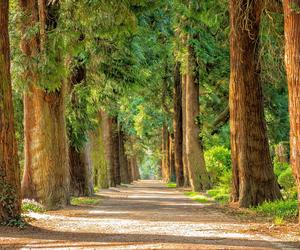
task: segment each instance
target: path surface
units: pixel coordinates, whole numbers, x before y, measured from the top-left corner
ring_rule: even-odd
[[[119,250],[126,249],[168,249],[172,250],[183,249],[281,249],[300,249],[299,245],[289,239],[282,237],[278,239],[271,236],[256,233],[253,229],[259,225],[253,223],[244,225],[234,217],[224,213],[222,209],[214,204],[202,204],[192,201],[181,192],[174,189],[165,188],[161,182],[143,181],[127,187],[115,188],[103,191],[99,194],[104,197],[101,204],[96,206],[74,206],[63,210],[41,214],[31,213],[29,217],[36,218],[32,222],[32,227],[22,230],[0,227],[0,249],[50,249],[115,249]]]

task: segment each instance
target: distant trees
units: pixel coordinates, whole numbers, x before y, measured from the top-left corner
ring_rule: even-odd
[[[0,84],[0,222],[2,223],[10,220],[19,218],[21,213],[20,208],[21,201],[20,192],[20,174],[18,154],[14,125],[14,115],[12,97],[11,75],[10,70],[10,46],[8,29],[9,7],[9,0],[3,0],[0,4]]]

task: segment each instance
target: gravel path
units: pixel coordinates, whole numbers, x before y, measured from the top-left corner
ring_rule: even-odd
[[[90,206],[73,206],[63,210],[48,212],[44,214],[30,213],[29,217],[33,219],[30,226],[23,230],[4,227],[0,227],[0,249],[87,249],[168,249],[172,250],[183,249],[258,249],[300,249],[299,243],[287,237],[276,237],[260,233],[256,229],[262,224],[254,223],[243,223],[235,217],[225,213],[223,209],[215,204],[203,204],[192,201],[179,190],[166,188],[160,181],[141,181],[131,185],[102,191],[98,194],[103,197],[100,205]]]

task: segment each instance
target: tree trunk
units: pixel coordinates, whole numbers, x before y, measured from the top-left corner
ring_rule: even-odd
[[[69,146],[69,153],[70,173],[71,177],[70,188],[71,194],[74,196],[89,196],[93,194],[93,187],[90,186],[90,173],[91,165],[89,159],[91,154],[87,150],[89,146],[87,143],[83,148],[77,148],[76,145],[72,145],[72,140]],[[86,76],[86,69],[85,65],[80,62],[77,62],[76,67],[72,70],[71,75],[69,81],[69,93],[71,100],[70,105],[71,103],[71,108],[76,110],[78,106],[78,96],[72,92],[76,85],[81,84],[85,84]],[[83,36],[80,36],[81,41]],[[85,136],[84,134],[81,136]]]
[[[282,142],[277,145],[276,144],[275,151],[275,158],[277,162],[282,163],[289,163],[289,158],[288,145],[286,143]]]
[[[125,146],[125,136],[123,131],[119,128],[119,156],[120,166],[121,182],[125,184],[129,184],[130,182],[128,167],[127,156],[126,157]]]
[[[187,143],[186,136],[187,138],[186,129],[186,75],[183,75],[182,78],[182,137],[182,158],[183,164],[184,182],[184,187],[189,187],[190,185],[188,167],[187,155],[186,148]]]
[[[231,67],[230,90],[230,98],[229,102],[230,108],[231,148],[232,155],[233,173],[232,202],[238,202],[239,207],[248,207],[257,205],[266,200],[273,200],[281,198],[279,187],[276,181],[270,156],[264,112],[264,108],[262,88],[260,77],[260,68],[258,50],[260,18],[262,10],[262,1],[232,0],[230,2],[231,26],[231,33],[230,37],[231,47]],[[249,22],[241,22],[246,19]]]
[[[98,115],[98,125],[95,131],[91,132],[89,138],[90,138],[91,148],[91,160],[94,172],[94,183],[95,187],[104,188],[108,188],[108,166],[105,156],[104,143],[105,143],[103,135],[102,122],[101,112],[99,112]]]
[[[112,157],[113,155],[113,162],[115,171],[114,172],[115,183],[116,185],[120,185],[121,183],[120,164],[119,153],[119,140],[118,127],[118,123],[117,118],[113,117],[112,120],[112,128],[113,152]]]
[[[168,177],[168,158],[168,133],[166,125],[164,125],[162,131],[162,168],[161,166],[162,173],[162,177],[163,181],[167,181]]]
[[[196,57],[194,49],[191,44],[188,47],[188,61],[186,83],[186,146],[187,160],[189,175],[190,183],[193,191],[199,191],[207,189],[209,186],[209,180],[208,175],[205,164],[202,144],[200,138],[200,131],[198,122],[197,122],[199,114],[199,82],[197,70]]]
[[[63,83],[59,91],[47,92],[38,87],[38,83],[39,75],[37,75],[35,65],[32,65],[25,73],[24,78],[31,80],[27,91],[24,96],[24,106],[25,162],[23,179],[22,184],[22,193],[24,198],[32,198],[40,201],[43,205],[49,209],[54,209],[62,207],[69,203],[69,181],[70,177],[68,156],[68,152],[65,117],[65,87]],[[24,54],[29,58],[38,56],[39,52],[45,50],[46,28],[49,33],[55,29],[58,16],[48,13],[49,10],[58,9],[52,4],[47,5],[47,10],[45,1],[42,5],[37,6],[37,1],[31,0],[20,0],[20,4],[22,9],[26,15],[27,19],[23,24],[23,32],[22,49]],[[27,29],[36,25],[36,23],[40,23],[40,33],[29,38],[25,34]],[[60,4],[57,1],[54,5]],[[40,10],[46,10],[46,13]]]
[[[300,16],[298,10],[300,6],[300,0],[284,0],[283,3],[284,8],[285,30],[285,38],[286,42],[285,49],[285,59],[287,75],[288,86],[289,92],[289,102],[290,124],[290,161],[296,180],[298,191],[298,196],[299,208],[300,206],[300,127],[299,123],[300,119],[300,104],[299,100],[300,92],[300,80],[299,76],[300,68],[300,32],[299,28],[300,22]]]
[[[169,159],[170,164],[169,175],[169,181],[174,182],[176,182],[176,177],[175,160],[175,155],[174,148],[175,150],[174,139],[174,135],[170,134],[169,139],[169,155],[170,161]]]
[[[170,150],[170,134],[168,130],[166,132],[166,136],[165,153],[164,151],[165,155],[165,168],[164,173],[165,171],[165,177],[164,181],[166,182],[170,182],[170,169],[171,165]]]
[[[105,156],[107,164],[108,170],[108,182],[110,187],[116,187],[115,176],[114,158],[113,153],[114,155],[113,146],[113,122],[112,120],[106,112],[102,111],[101,110],[102,124],[104,142]]]
[[[93,183],[92,179],[94,178],[90,177],[93,175],[92,170],[92,166],[90,158],[90,145],[88,142],[85,146],[85,148],[80,151],[79,151],[71,145],[69,148],[70,170],[71,177],[70,188],[71,194],[75,196],[89,196],[93,195]]]
[[[17,145],[15,136],[14,121],[14,114],[12,98],[12,93],[10,69],[10,49],[8,27],[9,7],[8,0],[3,0],[0,5],[0,85],[0,159],[0,222],[6,222],[12,219],[16,219],[20,217],[20,206],[21,202],[20,195],[20,173],[17,150]]]
[[[173,121],[174,133],[174,151],[175,163],[176,177],[176,181],[177,187],[182,187],[184,184],[184,180],[183,157],[183,136],[182,119],[183,121],[182,114],[182,87],[180,69],[180,64],[176,63],[175,67],[174,76],[174,117]]]

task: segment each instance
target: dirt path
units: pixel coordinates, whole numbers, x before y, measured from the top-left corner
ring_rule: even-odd
[[[48,212],[44,214],[31,213],[30,217],[34,218],[31,227],[21,230],[4,227],[0,227],[0,249],[11,249],[15,248],[22,249],[112,249],[168,249],[172,250],[181,249],[285,249],[300,249],[300,243],[285,237],[276,238],[267,235],[256,233],[254,229],[262,225],[254,223],[244,225],[234,217],[224,213],[222,209],[214,204],[204,204],[193,202],[178,190],[165,188],[161,182],[147,181],[142,181],[126,187],[116,188],[103,191],[99,194],[104,197],[101,204],[96,206],[82,206],[70,207],[64,210],[52,212]]]

